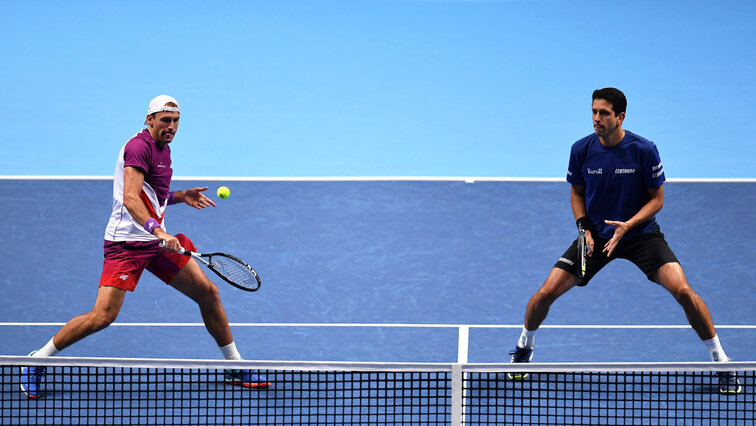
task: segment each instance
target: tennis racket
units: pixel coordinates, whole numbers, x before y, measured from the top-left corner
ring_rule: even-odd
[[[586,269],[586,261],[587,251],[585,231],[582,227],[579,227],[579,235],[577,244],[578,256],[578,277],[582,279],[585,275]]]
[[[201,262],[226,282],[242,290],[249,291],[255,291],[259,289],[261,285],[261,281],[257,273],[252,267],[242,260],[234,256],[224,253],[213,253],[205,254],[194,252],[182,248],[177,252],[183,255],[190,256]],[[161,248],[165,248],[165,241],[161,240],[159,244]]]

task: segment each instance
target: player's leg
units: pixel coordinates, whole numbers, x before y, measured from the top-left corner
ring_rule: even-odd
[[[687,318],[691,326],[702,340],[708,340],[714,338],[716,333],[710,313],[705,303],[696,292],[692,289],[687,280],[680,264],[676,262],[670,262],[661,266],[653,277],[654,281],[658,283],[671,293],[676,300],[683,308]]]
[[[85,337],[105,328],[115,320],[125,297],[125,290],[114,287],[104,286],[99,288],[98,294],[92,311],[75,317],[66,323],[45,346],[30,353],[30,356],[51,356]],[[35,399],[40,397],[42,393],[42,382],[45,372],[45,367],[28,366],[21,368],[20,383],[21,390],[30,398]]]
[[[189,257],[175,253],[164,252],[146,267],[151,272],[176,289],[197,303],[204,323],[209,333],[217,343],[225,359],[232,360],[241,360],[242,358],[236,347],[217,286],[210,280],[197,262]],[[270,385],[266,378],[253,370],[225,370],[223,379],[228,383],[253,388],[264,388]],[[189,238],[181,234],[176,235],[183,248],[193,251],[197,250]]]
[[[66,323],[53,338],[53,342],[56,349],[60,351],[80,340],[107,327],[116,319],[125,298],[126,291],[119,288],[108,286],[99,287],[98,294],[93,309],[89,312],[75,317]]]
[[[725,362],[729,360],[720,343],[709,311],[705,303],[690,286],[679,263],[675,262],[670,262],[660,267],[652,278],[670,292],[683,308],[690,324],[705,344],[713,361],[718,362]],[[723,371],[718,373],[720,394],[737,394],[741,392],[742,388],[734,372]]]
[[[725,362],[729,360],[720,343],[709,311],[704,302],[690,286],[679,262],[664,238],[663,234],[657,232],[648,234],[629,245],[627,250],[628,258],[641,268],[651,280],[661,285],[671,294],[682,307],[690,324],[704,343],[713,361]],[[720,372],[719,377],[720,392],[726,394],[739,393],[742,389],[734,372]]]
[[[169,283],[173,287],[197,303],[204,323],[208,331],[220,348],[232,343],[233,339],[224,308],[221,302],[219,291],[217,287],[207,276],[195,260],[191,259],[181,269]]]
[[[578,241],[576,238],[555,264],[546,280],[529,300],[526,310],[523,335],[517,344],[521,346],[529,346],[524,343],[527,343],[532,347],[529,337],[525,335],[525,331],[534,332],[545,319],[552,304],[561,296],[575,286],[586,286],[593,276],[611,261],[604,253],[595,251],[586,260],[586,267],[585,274],[582,278],[578,278]],[[601,246],[606,241],[594,236],[594,242],[595,246]],[[528,342],[523,343],[522,337],[525,337]]]
[[[509,353],[513,363],[528,362],[532,359],[534,347],[534,336],[536,331],[545,319],[552,304],[561,296],[575,286],[585,286],[610,260],[603,253],[594,251],[593,255],[587,258],[585,274],[582,278],[578,278],[578,240],[576,239],[557,261],[543,284],[532,296],[527,304],[523,328],[514,350]],[[514,373],[507,375],[511,378],[518,379],[524,378],[528,375]],[[596,237],[593,242],[597,245],[602,244],[602,240]]]
[[[144,243],[137,243],[105,241],[103,269],[101,274],[98,293],[93,309],[88,313],[75,317],[63,326],[48,344],[36,352],[35,356],[51,356],[85,337],[103,329],[110,325],[116,318],[124,301],[126,292],[134,290],[144,269],[152,257],[163,252],[159,250],[150,251],[145,249]]]
[[[548,314],[550,307],[555,300],[575,286],[585,286],[597,272],[601,270],[610,260],[603,254],[594,252],[593,256],[587,258],[586,269],[584,277],[578,279],[578,240],[576,239],[557,261],[543,284],[532,296],[527,304],[523,330],[517,344],[518,348],[532,348],[534,334]],[[516,358],[521,358],[519,353]],[[527,356],[533,356],[529,352]]]
[[[577,277],[563,269],[555,267],[551,271],[549,275],[543,284],[533,295],[528,302],[526,310],[524,325],[527,330],[535,331],[545,319],[549,311],[550,307],[554,302],[558,298],[576,285],[578,281]]]
[[[682,307],[691,326],[709,348],[713,360],[725,360],[726,356],[719,343],[710,313],[705,303],[691,287],[676,256],[667,243],[662,232],[652,232],[638,238],[616,250],[617,256],[626,258],[638,266],[647,276],[650,280],[657,283],[666,289]]]
[[[514,350],[510,352],[512,363],[521,363],[530,362],[533,356],[534,346],[534,334],[546,317],[550,308],[554,301],[578,283],[578,278],[571,273],[555,266],[543,284],[530,299],[527,305],[523,330]],[[519,380],[527,378],[528,374],[514,372],[507,375],[509,379]]]
[[[235,345],[225,311],[221,301],[218,288],[207,276],[195,260],[191,259],[168,284],[187,296],[198,304],[203,321],[208,331],[215,340],[226,359],[242,359]],[[253,388],[264,388],[271,385],[264,376],[259,374],[254,370],[224,370],[224,380],[228,383]]]
[[[81,339],[107,327],[116,319],[124,300],[126,291],[134,291],[144,268],[152,257],[162,252],[156,245],[153,251],[148,250],[149,244],[138,242],[124,242],[104,241],[104,262],[97,297],[92,311],[75,317],[65,324],[47,344],[29,355],[36,357],[43,357],[52,356]],[[44,373],[44,368],[25,367],[21,368],[21,388],[31,398],[37,398],[40,392],[40,383]]]
[[[233,343],[233,339],[217,286],[210,280],[198,264],[191,257],[158,249],[158,255],[154,257],[146,267],[147,270],[191,299],[198,305],[202,318],[209,333],[221,348]],[[197,249],[189,238],[182,234],[174,235],[185,250],[197,251]],[[154,247],[158,247],[157,242]]]

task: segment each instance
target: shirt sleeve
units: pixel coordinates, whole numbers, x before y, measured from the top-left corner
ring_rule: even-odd
[[[570,157],[568,166],[567,177],[567,182],[573,185],[581,186],[585,186],[586,183],[582,172],[582,168],[583,156],[579,154],[578,144],[574,144],[571,149]]]
[[[136,167],[146,174],[150,167],[150,151],[148,145],[144,140],[138,138],[134,138],[128,142],[124,150],[124,167],[129,166]]]
[[[646,150],[643,169],[645,184],[647,188],[658,188],[662,186],[666,179],[663,167],[657,147],[652,145],[651,149]]]

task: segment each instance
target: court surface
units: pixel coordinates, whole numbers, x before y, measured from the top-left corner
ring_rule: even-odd
[[[506,362],[521,328],[526,302],[577,233],[570,209],[568,183],[548,181],[246,181],[174,180],[173,188],[229,185],[231,197],[202,212],[185,206],[170,206],[166,217],[168,232],[188,234],[201,251],[225,251],[249,261],[263,278],[262,289],[248,294],[217,280],[238,347],[245,359],[416,362],[457,362],[460,328],[470,333],[466,354],[468,362]],[[101,270],[103,236],[112,201],[111,180],[0,179],[0,257],[5,261],[0,283],[4,300],[0,312],[0,353],[21,356],[43,345],[71,317],[92,309]],[[666,182],[664,208],[657,217],[691,284],[708,305],[728,355],[738,361],[752,361],[756,352],[756,294],[753,290],[756,267],[755,184],[730,182]],[[597,275],[587,288],[575,288],[556,302],[537,337],[534,362],[674,361],[708,361],[708,355],[673,298],[626,261],[615,261]],[[192,302],[146,272],[134,293],[128,295],[116,324],[64,350],[60,355],[215,359],[221,357]]]

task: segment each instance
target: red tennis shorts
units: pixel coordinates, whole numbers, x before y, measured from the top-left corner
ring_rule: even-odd
[[[165,283],[169,283],[189,261],[191,257],[175,253],[171,253],[159,247],[158,240],[145,242],[129,241],[123,241],[115,242],[106,240],[104,244],[104,264],[99,286],[112,286],[128,291],[134,291],[142,273],[146,269]],[[175,235],[182,247],[188,250],[197,251],[190,239],[182,234]]]

